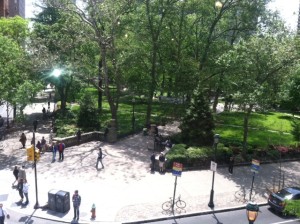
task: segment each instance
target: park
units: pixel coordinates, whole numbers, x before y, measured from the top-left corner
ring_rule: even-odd
[[[74,1],[65,0],[60,2],[50,1],[41,2],[36,6],[42,9],[31,21],[18,17],[0,18],[0,103],[2,110],[0,136],[2,169],[8,170],[17,163],[35,164],[35,178],[30,181],[40,184],[36,176],[41,175],[43,184],[59,188],[65,177],[69,180],[67,190],[72,192],[71,186],[82,180],[86,181],[86,188],[82,182],[78,185],[81,189],[95,189],[95,184],[100,184],[106,192],[114,191],[114,197],[121,200],[119,209],[126,207],[131,199],[125,198],[117,189],[118,181],[133,184],[132,189],[140,189],[138,180],[146,179],[140,188],[148,189],[145,183],[163,181],[165,194],[174,163],[180,163],[190,179],[183,188],[189,203],[194,205],[202,197],[208,207],[214,207],[214,189],[218,198],[219,179],[234,181],[229,183],[231,188],[236,180],[238,188],[231,189],[230,201],[235,201],[233,192],[250,187],[241,176],[238,180],[227,177],[226,169],[230,162],[230,158],[234,158],[234,164],[244,175],[254,159],[273,172],[268,179],[261,178],[256,194],[258,201],[264,202],[263,196],[266,190],[275,191],[289,184],[300,184],[292,180],[297,175],[291,168],[296,167],[300,159],[299,74],[299,36],[285,28],[283,21],[267,8],[265,1],[259,0],[256,6],[247,2],[205,0],[194,5],[192,1],[119,1],[117,5],[112,1],[96,2],[88,0],[81,6]],[[33,146],[44,137],[49,145],[38,161],[34,158],[29,161],[24,150],[18,150],[18,139],[23,131],[27,137],[26,148],[32,144],[29,140],[33,139]],[[150,153],[163,153],[166,159],[164,166],[166,174],[149,176]],[[209,178],[205,175],[205,190],[193,198],[194,189],[186,187],[193,178],[193,172],[208,172]],[[103,147],[104,152],[116,167],[105,166],[105,171],[95,172],[94,167],[96,152],[99,147]],[[66,161],[51,163],[52,142],[64,143],[66,147]],[[136,205],[151,201],[151,196],[141,191],[132,202]],[[217,164],[221,171],[215,170],[211,173],[212,162]],[[172,141],[172,146],[166,150],[165,144],[166,140]],[[44,188],[41,197],[45,197],[50,189]],[[159,161],[155,160],[155,175],[159,168]],[[101,205],[101,210],[109,211],[109,205]],[[33,125],[33,120],[38,120],[37,131]],[[80,129],[82,133],[80,140],[76,134]],[[97,181],[93,178],[103,178],[103,184]],[[47,180],[47,175],[52,175],[55,180]],[[117,213],[103,218],[118,217]],[[134,194],[128,187],[127,195]],[[187,205],[186,210],[192,212],[192,208]],[[71,175],[78,174],[73,182]],[[119,171],[115,178],[113,169]],[[110,193],[105,200],[109,204]],[[168,132],[171,127],[177,131]],[[123,170],[131,170],[127,175]],[[93,203],[88,201],[86,207]]]

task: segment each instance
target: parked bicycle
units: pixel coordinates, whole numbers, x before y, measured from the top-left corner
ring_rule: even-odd
[[[165,211],[167,211],[172,210],[173,200],[172,196],[171,198],[170,196],[170,200],[163,203],[162,205],[162,209]],[[176,200],[175,198],[174,205],[176,205],[176,207],[182,209],[186,207],[186,202],[182,200],[181,201],[181,197],[179,194],[179,196]]]

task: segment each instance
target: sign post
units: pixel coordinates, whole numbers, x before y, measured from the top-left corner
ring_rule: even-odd
[[[255,175],[256,172],[257,174],[260,168],[260,161],[254,159],[252,160],[251,171],[253,172],[252,181],[250,192],[249,199],[251,201],[253,187]]]
[[[177,178],[178,176],[181,177],[182,169],[183,169],[183,165],[180,163],[174,162],[173,164],[173,168],[172,172],[173,176],[175,176],[174,190],[173,197],[172,207],[172,211],[174,214],[174,210],[175,198],[176,192]]]

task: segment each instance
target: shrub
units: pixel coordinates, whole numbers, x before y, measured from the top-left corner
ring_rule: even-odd
[[[277,150],[269,150],[268,152],[267,150],[267,155],[270,159],[274,160],[278,160],[276,159],[280,158],[280,152]]]
[[[79,127],[83,127],[86,130],[92,129],[91,130],[100,128],[100,122],[98,118],[99,116],[98,110],[95,108],[92,95],[90,92],[84,92],[80,101],[80,109],[78,117],[77,124]]]
[[[214,133],[213,134],[214,124],[214,120],[207,101],[200,90],[195,90],[192,102],[191,102],[189,107],[186,111],[186,113],[179,128],[181,129],[182,133],[182,138],[186,143],[190,143],[196,145],[211,145],[213,141]]]

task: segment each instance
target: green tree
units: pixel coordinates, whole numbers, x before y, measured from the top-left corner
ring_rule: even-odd
[[[243,153],[246,154],[250,113],[254,112],[253,109],[262,111],[270,108],[280,97],[280,89],[281,85],[286,78],[285,70],[295,65],[297,57],[293,40],[289,38],[276,37],[265,34],[266,35],[253,36],[248,40],[244,40],[234,46],[233,50],[230,51],[221,57],[218,62],[225,68],[224,71],[233,85],[231,85],[235,92],[234,99],[240,110],[244,111],[244,122],[243,126],[244,130],[243,137]]]
[[[80,80],[83,81],[89,80],[89,74],[84,75],[80,73],[83,69],[78,69],[84,66],[80,66],[80,61],[82,57],[82,49],[85,44],[82,32],[85,31],[75,28],[81,25],[79,18],[75,15],[68,14],[48,5],[46,5],[40,13],[36,17],[34,25],[34,30],[31,36],[32,37],[31,46],[34,50],[33,56],[38,60],[36,69],[40,74],[45,83],[47,82],[54,83],[61,102],[61,108],[64,112],[66,108],[66,102],[70,99],[70,95],[75,87],[80,89]],[[53,77],[53,72],[56,69],[62,73],[57,77]]]
[[[24,47],[28,36],[28,21],[20,17],[17,16],[12,18],[0,18],[0,84],[1,82],[0,90],[1,92],[0,101],[5,101],[9,104],[14,107],[14,111],[13,115],[16,116],[16,111],[18,104],[20,107],[21,113],[24,108],[28,102],[28,96],[23,94],[19,94],[23,87],[24,83],[31,82],[28,80],[34,80],[34,78],[31,74],[31,59],[28,54]],[[28,91],[36,92],[36,89],[32,86],[26,86],[30,88]]]
[[[99,70],[98,75],[98,82],[103,86],[98,86],[98,90],[104,92],[110,107],[111,118],[117,120],[117,115],[119,99],[122,87],[122,74],[120,71],[118,60],[118,39],[123,35],[120,23],[122,23],[124,17],[128,15],[132,9],[133,3],[132,1],[115,1],[111,0],[105,1],[100,1],[96,2],[92,0],[85,1],[83,7],[79,7],[70,0],[54,1],[48,0],[47,2],[52,6],[58,9],[79,17],[81,22],[81,27],[88,27],[91,32],[87,33],[88,38],[98,45],[98,57],[99,61],[98,66]],[[115,88],[111,88],[113,84]]]
[[[213,141],[213,136],[214,122],[212,114],[210,110],[208,102],[205,99],[201,91],[195,91],[194,96],[190,104],[189,108],[188,108],[180,126],[182,137],[184,141],[191,144],[204,145],[211,145]]]
[[[85,92],[84,91],[80,100],[80,110],[78,118],[77,125],[86,129],[99,129],[100,127],[100,123],[98,117],[99,117],[98,114],[97,108],[95,108],[95,102],[93,102],[93,98],[91,93],[86,91]]]
[[[292,133],[294,137],[295,141],[300,142],[300,122],[299,120],[294,118],[291,124],[292,126]]]

